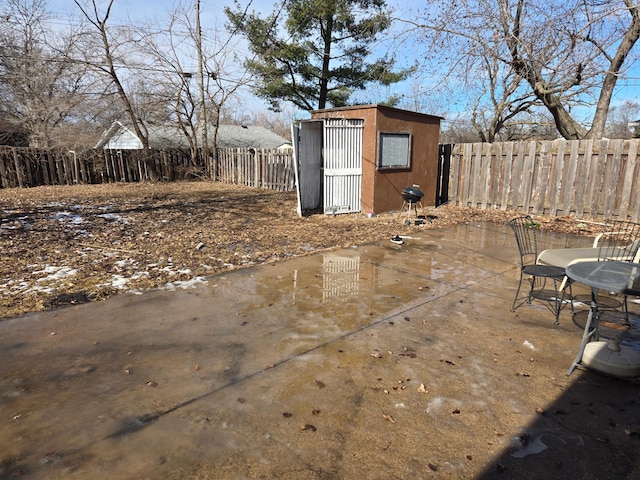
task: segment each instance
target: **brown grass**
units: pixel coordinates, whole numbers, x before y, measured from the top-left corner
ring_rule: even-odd
[[[211,182],[179,182],[175,183],[109,184],[104,185],[39,187],[30,189],[0,189],[0,248],[4,256],[0,266],[0,318],[8,318],[31,312],[46,310],[69,304],[100,300],[123,291],[151,289],[235,269],[338,248],[379,241],[387,241],[391,236],[429,228],[437,228],[470,221],[504,222],[518,213],[511,211],[485,210],[444,206],[437,209],[428,208],[426,213],[437,216],[430,224],[405,226],[396,212],[368,218],[360,214],[330,216],[315,214],[297,217],[295,192],[282,193]],[[586,234],[591,233],[572,219],[536,217],[546,229]]]

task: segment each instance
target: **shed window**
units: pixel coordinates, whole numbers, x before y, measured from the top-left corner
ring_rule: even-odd
[[[411,134],[407,133],[385,133],[381,132],[379,136],[379,150],[378,169],[405,169],[410,168],[411,150]]]

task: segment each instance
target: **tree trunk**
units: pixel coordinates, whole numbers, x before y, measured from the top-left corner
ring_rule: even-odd
[[[328,81],[332,38],[333,23],[333,19],[330,15],[327,19],[326,28],[322,35],[324,42],[324,51],[320,83],[319,99],[318,104],[318,109],[322,109],[326,108],[327,97],[328,93]]]
[[[631,0],[625,0],[628,10],[632,17],[632,22],[621,41],[612,60],[609,68],[606,73],[593,120],[591,131],[587,134],[588,138],[598,139],[603,137],[607,118],[614,89],[617,82],[620,70],[626,58],[633,47],[640,37],[640,11],[638,6],[632,4]]]

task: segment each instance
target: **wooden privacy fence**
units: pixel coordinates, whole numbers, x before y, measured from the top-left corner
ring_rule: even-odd
[[[596,218],[628,218],[640,222],[640,140],[568,140],[442,145],[440,163],[447,168],[439,172],[439,203],[449,202],[456,205],[484,208],[512,209],[535,214],[567,215]],[[88,150],[79,152],[21,147],[0,147],[0,188],[87,183],[135,182],[153,179],[152,172],[165,181],[201,178],[261,188],[289,191],[295,188],[292,151],[240,149],[218,149],[216,157],[212,156],[206,161],[183,150],[152,150],[146,160],[140,150]]]
[[[456,205],[484,208],[513,209],[527,213],[598,218],[620,218],[640,221],[640,156],[638,151],[640,140],[562,140],[492,143],[454,144],[451,149],[449,183],[449,201]]]
[[[293,155],[292,151],[264,150],[224,148],[218,148],[217,153],[217,160],[216,179],[223,182],[283,191],[289,191],[295,189],[295,176]]]
[[[141,150],[100,150],[94,149],[77,152],[66,150],[0,146],[0,188],[29,187],[44,185],[60,185],[129,182],[152,180],[172,181],[193,178],[205,178],[230,183],[236,183],[255,187],[287,191],[295,189],[295,176],[293,170],[293,154],[288,151],[241,149],[218,149],[217,156],[211,156],[206,161],[199,155],[194,158],[187,150],[151,150],[146,158]]]

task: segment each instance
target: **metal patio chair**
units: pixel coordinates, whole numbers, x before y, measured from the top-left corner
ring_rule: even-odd
[[[608,259],[626,261],[633,261],[637,263],[640,259],[640,224],[627,221],[616,220],[603,224],[603,231],[595,237],[592,247],[574,248],[557,248],[544,250],[538,255],[537,263],[542,264],[564,267],[576,261],[596,261]]]
[[[640,260],[640,224],[634,222],[623,220],[617,220],[608,225],[600,244],[598,256],[598,261],[621,261],[638,263]],[[621,301],[626,323],[629,324],[628,300],[628,296],[624,295]]]
[[[606,223],[603,228],[603,232],[596,236],[592,247],[582,248],[572,248],[548,249],[541,252],[536,263],[565,268],[572,263],[588,261],[619,261],[640,262],[640,224],[624,220],[614,220]],[[623,296],[623,300],[619,300],[613,296],[599,295],[597,301],[598,310],[610,310],[617,311],[621,307],[628,324],[628,307],[627,296]],[[591,299],[587,300],[577,295],[574,300],[590,304]],[[565,276],[565,282],[569,279]]]
[[[533,300],[541,301],[554,315],[555,319],[554,324],[559,324],[559,315],[561,311],[571,299],[571,282],[564,282],[565,276],[565,268],[556,266],[536,264],[538,256],[537,233],[539,225],[533,221],[532,217],[527,215],[515,218],[509,221],[509,225],[513,229],[520,255],[520,279],[514,300],[511,308],[512,312],[525,303],[531,304]],[[528,291],[525,295],[519,296],[525,280],[529,282]],[[567,287],[569,291],[569,301],[564,300]],[[565,283],[566,288],[561,288]]]

